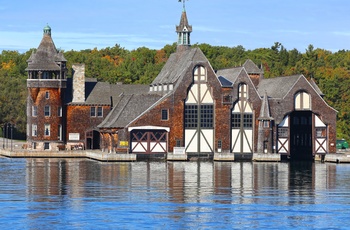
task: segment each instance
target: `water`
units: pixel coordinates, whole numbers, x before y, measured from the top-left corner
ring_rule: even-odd
[[[350,215],[350,165],[343,164],[299,163],[204,162],[160,162],[104,163],[87,160],[73,159],[8,159],[0,158],[0,224],[1,228],[21,229],[214,229],[347,229]]]

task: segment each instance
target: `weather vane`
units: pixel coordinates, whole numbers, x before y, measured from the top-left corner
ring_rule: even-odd
[[[183,8],[185,8],[185,2],[189,0],[178,0],[178,2],[183,2]]]

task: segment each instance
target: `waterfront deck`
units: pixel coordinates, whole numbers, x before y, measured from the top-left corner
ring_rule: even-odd
[[[66,151],[34,151],[18,150],[12,151],[4,149],[0,149],[0,155],[4,157],[11,158],[86,158],[104,162],[129,162],[136,161],[136,154],[113,153],[109,153],[103,152],[99,150],[96,151],[92,150],[88,150]]]

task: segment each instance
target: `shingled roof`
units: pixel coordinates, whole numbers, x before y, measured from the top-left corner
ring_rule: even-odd
[[[238,77],[239,75],[244,69],[243,67],[233,67],[235,68],[230,68],[218,70],[216,73],[223,87],[227,87],[232,86]]]
[[[208,62],[207,58],[205,56],[199,48],[193,48],[185,50],[184,50],[171,54],[168,60],[164,66],[161,71],[152,83],[152,85],[169,84],[173,84],[181,77],[185,74],[185,72],[193,62],[193,61],[198,62]]]
[[[125,94],[120,96],[118,103],[108,115],[105,119],[98,127],[101,128],[122,128],[127,127],[128,124],[139,116],[148,109],[162,97],[162,96],[155,94],[133,94],[129,95]]]
[[[116,104],[120,99],[120,95],[125,94],[141,94],[146,93],[150,90],[148,85],[116,84],[110,84],[106,82],[99,82],[95,79],[90,78],[86,78],[85,83],[85,97],[86,99],[84,104],[93,105],[111,105],[112,103]],[[72,80],[70,77],[67,82],[67,91],[72,93]],[[66,104],[72,103],[72,94],[68,93],[66,97]]]
[[[176,32],[180,32],[184,30],[185,26],[186,27],[188,32],[192,32],[192,27],[193,26],[189,25],[186,12],[187,11],[183,10],[180,20],[180,24],[177,26],[176,27]]]
[[[283,98],[289,91],[298,80],[303,75],[292,75],[294,76],[279,77],[266,79],[262,79],[259,84],[257,88],[259,94],[262,95],[266,92],[269,97],[274,98]]]
[[[320,96],[324,96],[324,94],[321,90],[316,83],[312,77],[309,81],[312,86]]]
[[[56,63],[61,62],[65,62],[67,61],[64,57],[63,53],[59,52],[56,48],[51,36],[51,28],[47,26],[47,27],[44,28],[44,34],[41,42],[39,46],[35,52],[34,50],[30,57],[27,61],[29,66],[25,69],[28,70],[37,70],[58,71],[62,68]]]
[[[262,74],[263,72],[264,71],[258,68],[258,67],[252,60],[248,59],[247,59],[243,65],[243,66],[246,70],[248,74]]]
[[[270,114],[270,108],[267,94],[265,91],[264,96],[262,100],[262,103],[259,116],[258,120],[273,120],[273,119]]]

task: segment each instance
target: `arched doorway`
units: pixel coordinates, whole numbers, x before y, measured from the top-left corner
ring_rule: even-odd
[[[313,160],[313,143],[312,132],[313,128],[312,123],[312,111],[293,111],[290,116],[290,158],[293,160]]]
[[[99,132],[95,130],[91,130],[86,133],[86,149],[100,149],[100,134]]]

